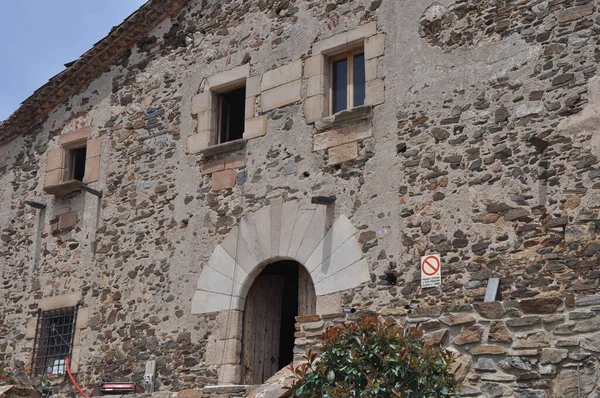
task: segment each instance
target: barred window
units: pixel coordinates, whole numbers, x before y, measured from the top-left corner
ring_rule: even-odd
[[[34,342],[33,359],[33,366],[34,374],[42,376],[47,375],[61,375],[66,373],[66,356],[72,357],[76,318],[78,310],[78,306],[44,311],[38,311],[36,334]]]

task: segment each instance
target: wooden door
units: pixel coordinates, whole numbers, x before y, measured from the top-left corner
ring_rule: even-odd
[[[248,385],[257,385],[262,384],[279,370],[280,335],[284,280],[283,276],[277,275],[259,275],[251,287],[246,300],[244,315],[243,343],[243,382]]]
[[[309,272],[304,267],[299,265],[298,280],[298,316],[316,315],[316,295],[313,282]]]

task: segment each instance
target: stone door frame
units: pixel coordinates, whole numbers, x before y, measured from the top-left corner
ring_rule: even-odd
[[[243,316],[246,295],[255,279],[268,264],[284,260],[296,261],[309,272],[314,284],[317,303],[317,314],[333,312],[326,303],[332,294],[354,288],[370,280],[369,267],[356,237],[357,231],[348,218],[341,214],[329,229],[327,206],[302,203],[296,200],[285,202],[279,198],[255,212],[246,214],[215,249],[200,275],[192,301],[191,314],[217,313],[217,330],[210,335],[207,347],[205,360],[208,365],[219,365],[219,384],[239,384],[241,380],[241,347]]]

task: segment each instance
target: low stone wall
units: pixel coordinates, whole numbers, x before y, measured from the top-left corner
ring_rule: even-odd
[[[600,317],[600,295],[575,297],[570,296],[538,298],[499,302],[424,307],[411,310],[400,308],[384,308],[379,312],[387,321],[394,321],[403,326],[420,326],[425,333],[425,337],[432,343],[439,344],[458,354],[454,367],[455,375],[463,384],[460,395],[466,397],[565,398],[600,398]],[[360,312],[353,314],[338,314],[298,318],[295,353],[297,361],[310,349],[318,352],[322,345],[321,334],[328,328],[347,321],[352,321],[361,316]]]

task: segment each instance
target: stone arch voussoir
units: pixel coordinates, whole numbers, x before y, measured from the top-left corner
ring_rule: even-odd
[[[244,216],[240,222],[214,250],[208,262],[202,271],[197,283],[197,288],[192,301],[192,314],[199,314],[232,310],[243,310],[247,293],[254,280],[267,264],[286,259],[293,260],[303,265],[311,275],[317,297],[353,288],[369,280],[369,269],[356,236],[356,230],[348,218],[342,215],[334,222],[331,228],[327,228],[327,205],[305,205],[297,201],[284,202],[279,198],[262,209]]]

